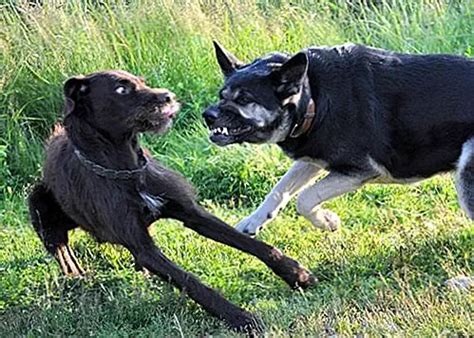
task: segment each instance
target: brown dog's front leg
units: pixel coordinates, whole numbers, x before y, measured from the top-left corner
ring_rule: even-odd
[[[178,267],[163,254],[154,244],[151,238],[147,236],[136,245],[128,246],[137,263],[151,272],[170,282],[188,295],[208,312],[214,316],[224,320],[232,329],[250,334],[261,333],[263,329],[260,320],[254,315],[231,303],[213,289],[204,285],[193,275],[184,271]]]
[[[280,250],[265,243],[244,235],[209,213],[199,206],[196,206],[191,209],[187,209],[185,213],[181,214],[177,218],[183,221],[185,226],[195,230],[197,233],[221,243],[228,245],[250,254],[260,259],[288,284],[293,288],[306,288],[316,283],[317,279],[305,268],[296,261],[284,255]]]

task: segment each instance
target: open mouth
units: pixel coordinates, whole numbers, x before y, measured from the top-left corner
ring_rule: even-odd
[[[245,126],[238,128],[218,127],[210,129],[210,140],[215,143],[219,145],[225,145],[233,143],[239,142],[243,135],[251,131],[253,127],[249,126]]]
[[[176,102],[165,106],[156,106],[154,109],[154,113],[159,113],[165,117],[165,118],[169,118],[171,119],[175,117],[180,108],[180,104]]]
[[[228,136],[237,136],[248,132],[253,128],[250,126],[244,126],[246,127],[236,128],[218,127],[210,130],[211,134],[211,136],[217,136],[221,135]]]
[[[152,119],[142,120],[138,122],[138,124],[137,129],[141,132],[148,132],[163,133],[168,130],[171,126],[173,122],[174,121],[170,118],[171,119]]]

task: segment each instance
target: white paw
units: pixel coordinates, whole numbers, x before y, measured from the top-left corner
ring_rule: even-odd
[[[236,230],[242,233],[246,234],[250,236],[254,236],[262,229],[264,225],[271,221],[272,217],[266,217],[269,215],[261,215],[256,213],[247,217],[241,221],[236,225]]]
[[[311,215],[307,216],[307,219],[311,221],[314,226],[322,230],[329,231],[334,231],[338,229],[341,224],[341,220],[337,214],[329,210],[321,208],[317,208]]]
[[[444,284],[450,288],[454,290],[469,290],[470,288],[474,288],[474,276],[470,277],[464,276],[460,276],[458,277],[452,278],[446,281],[445,282]]]

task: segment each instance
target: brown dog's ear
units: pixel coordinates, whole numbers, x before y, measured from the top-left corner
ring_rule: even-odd
[[[86,82],[86,78],[83,76],[77,76],[68,79],[64,85],[64,95],[65,99],[64,114],[66,116],[73,112],[75,108],[78,99],[80,95],[85,95],[88,91],[88,86]]]
[[[225,77],[227,77],[232,74],[235,70],[244,65],[244,63],[239,60],[231,53],[225,49],[217,42],[213,40],[213,43],[215,50],[216,57],[219,65]]]
[[[308,68],[308,59],[307,54],[303,52],[299,52],[283,64],[280,68],[275,71],[273,75],[276,88],[277,92],[283,96],[287,96],[296,94],[299,90],[302,84],[307,72]]]

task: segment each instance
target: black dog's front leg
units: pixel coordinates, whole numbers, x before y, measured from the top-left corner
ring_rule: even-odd
[[[228,301],[215,290],[202,284],[195,276],[182,270],[166,257],[154,243],[150,236],[145,232],[140,232],[139,238],[135,235],[127,240],[124,244],[131,252],[138,264],[153,273],[170,282],[199,304],[207,311],[214,316],[223,320],[233,329],[251,334],[260,333],[263,329],[261,322],[256,316],[244,310]]]
[[[316,278],[306,269],[296,261],[286,256],[278,249],[258,240],[247,237],[208,212],[198,205],[194,205],[184,209],[186,210],[175,217],[182,221],[186,227],[188,227],[200,234],[216,241],[233,247],[242,251],[250,254],[260,259],[288,284],[293,288],[306,288],[316,283]]]

